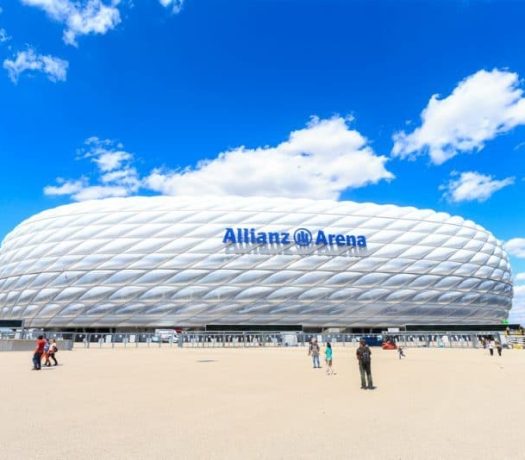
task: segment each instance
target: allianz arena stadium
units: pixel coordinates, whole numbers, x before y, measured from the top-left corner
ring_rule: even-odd
[[[23,320],[26,327],[57,328],[134,328],[257,325],[319,327],[393,327],[407,325],[455,325],[498,324],[507,317],[512,303],[511,273],[507,255],[493,235],[472,221],[430,210],[363,203],[272,198],[204,197],[133,197],[91,201],[62,206],[39,213],[19,224],[4,240],[0,249],[0,320]]]

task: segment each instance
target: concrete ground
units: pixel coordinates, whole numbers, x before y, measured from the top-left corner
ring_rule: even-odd
[[[397,353],[373,349],[373,373],[377,390],[362,391],[353,348],[336,347],[334,354],[335,376],[327,376],[323,369],[313,369],[304,349],[81,349],[57,354],[61,366],[31,372],[31,355],[23,352],[1,353],[0,459],[293,459],[525,459],[523,426],[525,419],[525,351],[505,349],[502,357],[490,357],[487,350],[449,349],[407,349],[407,359],[398,361]]]

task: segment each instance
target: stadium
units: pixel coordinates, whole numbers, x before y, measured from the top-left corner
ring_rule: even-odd
[[[507,254],[492,234],[472,221],[432,210],[364,203],[252,197],[128,197],[82,202],[46,210],[20,223],[4,240],[0,249],[0,320],[20,320],[27,327],[64,329],[73,328],[140,328],[271,327],[310,328],[401,327],[407,325],[481,325],[498,324],[507,317],[512,304],[511,272]]]

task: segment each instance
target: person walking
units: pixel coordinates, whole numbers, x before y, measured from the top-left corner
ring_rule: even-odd
[[[48,338],[46,338],[45,341],[44,352],[42,358],[44,361],[44,366],[48,367],[50,366],[49,355],[50,342]]]
[[[320,368],[320,360],[319,362],[320,349],[319,345],[316,339],[312,339],[309,346],[309,350],[308,355],[312,355],[313,367],[316,368]]]
[[[330,342],[327,342],[325,352],[325,359],[327,366],[327,372],[326,370],[327,375],[335,375],[335,373],[332,366],[333,362],[333,352],[332,347]]]
[[[42,355],[44,354],[44,350],[46,343],[43,336],[41,335],[37,337],[36,345],[34,351],[32,360],[33,362],[33,370],[41,370],[41,363]]]
[[[497,352],[500,357],[502,356],[502,345],[500,341],[498,340],[494,342],[496,343],[495,344]]]
[[[495,343],[494,339],[491,337],[489,340],[488,346],[490,354],[490,356],[492,356],[494,355],[494,351]]]
[[[399,359],[401,359],[407,356],[405,354],[404,352],[404,349],[400,346],[398,346],[397,349],[398,351]]]
[[[358,349],[357,347],[356,356],[358,361],[361,379],[361,389],[374,389],[372,378],[371,369],[371,350],[367,345],[365,340],[361,338],[360,343]]]
[[[50,360],[51,358],[54,362],[54,366],[58,366],[58,363],[55,356],[58,351],[58,349],[55,338],[53,339],[48,351],[46,365],[50,366],[51,365]]]

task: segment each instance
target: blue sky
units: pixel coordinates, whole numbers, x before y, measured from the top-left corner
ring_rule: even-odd
[[[0,153],[3,166],[0,173],[0,238],[26,217],[44,209],[81,199],[139,194],[229,193],[297,196],[379,202],[436,209],[472,219],[506,242],[516,279],[516,318],[525,318],[525,97],[525,58],[523,53],[525,2],[470,0],[411,1],[325,0],[136,0],[132,1],[90,0],[0,0],[0,95]]]

